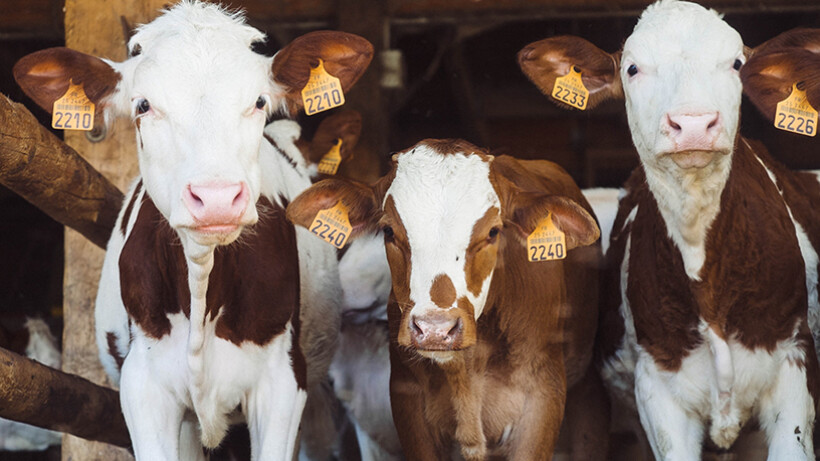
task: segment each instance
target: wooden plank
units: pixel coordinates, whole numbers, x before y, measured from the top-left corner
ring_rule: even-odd
[[[99,363],[94,332],[94,301],[104,253],[75,231],[67,230],[65,240],[64,307],[65,319],[63,341],[63,370],[83,376],[98,384],[110,384]],[[65,13],[66,47],[118,61],[126,58],[126,38],[122,25],[123,18],[130,25],[150,22],[167,1],[163,0],[66,0]],[[83,154],[89,163],[121,189],[125,189],[128,183],[137,173],[135,134],[130,120],[116,120],[103,142],[91,143],[82,132],[67,132],[65,142]],[[126,451],[95,442],[88,442],[68,435],[63,440],[62,460],[94,460],[117,461],[133,459]]]
[[[120,409],[119,396],[116,391],[96,385],[85,379],[59,371],[0,347],[0,417],[22,422],[43,428],[70,433],[88,440],[97,440],[123,447],[130,447],[130,440],[124,419]]]
[[[64,0],[5,0],[0,17],[0,36],[50,38],[58,39],[63,37],[62,7]]]
[[[73,150],[40,124],[34,116],[21,104],[14,103],[5,96],[0,95],[0,183],[24,198],[57,221],[76,230],[101,248],[105,248],[124,196],[120,191]]]

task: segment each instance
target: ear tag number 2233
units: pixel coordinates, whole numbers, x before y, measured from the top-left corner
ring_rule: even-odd
[[[310,232],[316,235],[339,249],[343,248],[347,241],[352,229],[348,216],[348,209],[341,201],[330,208],[320,210],[317,214],[309,228]]]
[[[580,70],[576,66],[572,66],[568,74],[556,79],[551,96],[555,99],[559,101],[581,110],[585,110],[587,106],[587,101],[589,96],[589,92],[583,83]]]
[[[564,233],[555,226],[550,213],[545,218],[540,221],[533,232],[528,236],[527,240],[528,260],[534,262],[565,259],[566,255],[566,246]]]
[[[776,128],[812,137],[816,136],[818,117],[818,112],[811,105],[807,99],[805,91],[798,88],[797,84],[793,84],[791,95],[778,103],[776,111],[774,124]]]
[[[54,102],[52,113],[52,127],[58,129],[91,131],[94,126],[94,118],[95,104],[91,102],[85,93],[82,84],[76,85],[71,82],[65,94]]]
[[[308,82],[301,92],[305,111],[308,116],[312,115],[343,105],[345,101],[341,84],[339,79],[328,74],[323,65],[323,61],[319,58],[319,62],[316,68],[312,68]]]

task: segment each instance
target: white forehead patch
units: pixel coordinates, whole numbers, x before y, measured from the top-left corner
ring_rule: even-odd
[[[476,298],[468,291],[464,268],[466,253],[475,223],[492,207],[500,208],[499,198],[489,178],[490,164],[480,156],[469,153],[442,154],[426,145],[419,145],[410,151],[399,155],[395,177],[385,196],[391,196],[406,231],[411,253],[410,291],[412,300],[421,307],[431,304],[430,288],[435,277],[440,274],[448,274],[456,289],[457,297],[468,296],[479,314],[486,297],[488,282]]]

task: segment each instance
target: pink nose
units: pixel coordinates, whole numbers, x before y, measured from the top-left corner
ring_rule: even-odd
[[[191,214],[197,226],[237,226],[249,200],[248,186],[243,182],[238,183],[211,183],[203,185],[197,185],[191,184],[184,189],[183,200],[186,207]]]
[[[441,311],[432,313],[422,316],[415,316],[411,317],[411,344],[418,349],[432,351],[456,350],[460,348],[463,338],[463,324],[459,316],[451,311]]]
[[[719,112],[711,112],[694,115],[684,114],[667,114],[666,121],[666,127],[670,137],[675,142],[677,151],[696,150],[712,150],[719,134],[721,127],[720,117]]]

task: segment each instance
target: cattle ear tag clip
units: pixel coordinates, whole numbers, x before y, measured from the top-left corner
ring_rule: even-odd
[[[352,229],[348,216],[348,208],[340,201],[330,208],[320,210],[317,214],[309,228],[310,232],[316,235],[337,248],[342,249],[347,241]]]
[[[313,115],[343,105],[345,101],[341,84],[339,79],[327,73],[323,65],[323,60],[319,59],[317,67],[311,69],[309,80],[301,92],[305,111],[308,116]]]
[[[321,159],[318,166],[318,172],[322,174],[335,175],[342,160],[340,149],[343,142],[341,138],[337,138],[335,143],[325,155]]]
[[[798,83],[794,83],[791,94],[785,99],[779,102],[776,109],[774,125],[779,129],[812,137],[816,135],[818,116],[818,112],[811,105],[807,99],[806,92],[798,87]]]
[[[94,126],[94,120],[95,104],[89,100],[83,88],[83,84],[75,85],[71,80],[69,86],[65,94],[54,102],[52,110],[52,128],[58,129],[71,130],[91,131]]]
[[[541,220],[533,231],[527,238],[528,261],[535,262],[565,259],[566,255],[566,251],[565,234],[554,225],[550,212],[547,216]]]
[[[589,96],[589,92],[586,88],[583,82],[580,69],[576,66],[571,66],[570,71],[567,75],[557,78],[551,95],[554,99],[581,110],[585,110],[587,106],[587,101]]]

